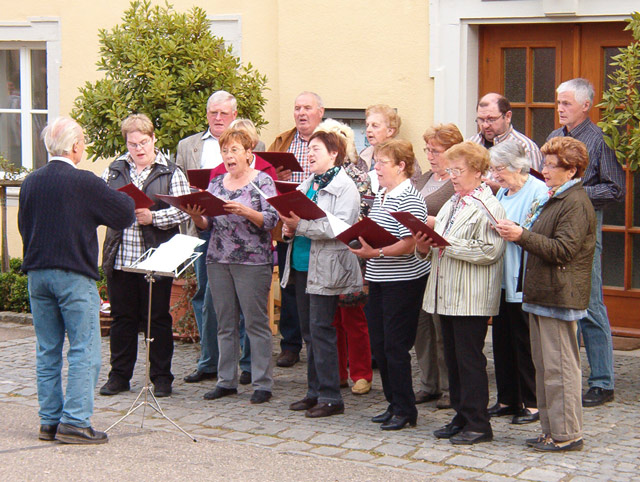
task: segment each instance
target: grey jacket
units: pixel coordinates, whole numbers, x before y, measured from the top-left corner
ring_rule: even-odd
[[[335,238],[327,218],[315,220],[300,220],[295,234],[311,239],[307,285],[307,294],[328,295],[335,295],[355,292],[362,289],[362,277],[357,257],[348,250],[347,246]],[[360,196],[354,183],[342,168],[332,181],[324,188],[319,191],[317,204],[322,210],[331,214],[351,225],[357,222],[360,208]],[[284,288],[288,283],[291,267],[291,256],[293,244],[288,246],[286,262],[281,284]],[[303,194],[307,192],[313,180],[313,176],[309,176],[298,188]],[[292,238],[285,241],[291,242]]]

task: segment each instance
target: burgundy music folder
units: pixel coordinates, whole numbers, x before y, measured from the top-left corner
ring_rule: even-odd
[[[191,169],[187,170],[187,175],[190,186],[192,186],[204,190],[208,188],[212,171],[211,167],[206,169]]]
[[[296,182],[284,181],[275,181],[275,185],[278,192],[278,193],[283,194],[295,191],[300,184]]]
[[[285,170],[289,170],[293,171],[302,172],[303,170],[293,153],[287,152],[253,152],[255,154],[271,164],[275,168],[281,167]]]
[[[179,196],[162,195],[158,194],[157,197],[169,204],[181,210],[185,210],[188,205],[193,206],[197,205],[205,209],[205,216],[212,216],[210,217],[229,214],[223,207],[227,202],[215,196],[207,191],[201,191]]]
[[[288,213],[293,212],[302,219],[309,220],[314,220],[326,217],[326,213],[305,195],[301,192],[296,190],[291,192],[267,198],[267,201],[280,213],[286,216],[291,215]]]
[[[118,189],[117,190],[126,194],[130,196],[134,200],[135,204],[135,209],[140,209],[149,208],[156,203],[151,199],[142,191],[138,188],[132,183],[130,183]]]
[[[531,167],[529,173],[534,177],[544,182],[545,182],[544,176],[538,171],[532,168]]]
[[[435,242],[437,247],[442,247],[449,246],[449,242],[426,224],[409,212],[390,212],[389,214],[402,224],[408,228],[414,236],[418,232],[425,234]]]
[[[336,238],[347,245],[354,240],[358,240],[358,237],[362,237],[371,247],[378,249],[397,243],[398,239],[382,227],[366,216],[365,218],[355,224],[337,236]]]

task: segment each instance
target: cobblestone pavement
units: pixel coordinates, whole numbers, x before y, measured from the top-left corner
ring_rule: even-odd
[[[213,387],[213,381],[187,385],[181,378],[193,370],[198,356],[198,345],[176,343],[173,365],[175,378],[173,396],[159,400],[164,413],[197,438],[238,443],[268,448],[281,453],[354,461],[369,467],[395,468],[394,474],[405,473],[407,480],[421,479],[498,481],[502,480],[565,481],[609,480],[614,481],[638,480],[640,476],[640,430],[636,412],[640,407],[640,352],[615,352],[616,401],[603,406],[584,410],[585,446],[584,451],[562,454],[541,454],[524,446],[524,439],[537,435],[540,425],[511,426],[508,418],[493,419],[494,442],[468,447],[453,446],[448,441],[434,439],[432,431],[450,421],[452,410],[437,410],[433,404],[419,405],[418,427],[397,432],[383,432],[369,419],[386,408],[378,376],[375,371],[373,389],[368,395],[356,396],[344,388],[345,414],[324,419],[306,419],[301,412],[291,412],[286,408],[290,403],[303,397],[306,390],[306,364],[304,360],[293,368],[274,368],[274,398],[268,403],[256,406],[249,403],[252,388],[240,386],[238,395],[207,402],[201,396]],[[19,404],[37,410],[34,359],[35,338],[29,326],[0,321],[0,330],[10,334],[0,339],[0,411],[3,403]],[[144,383],[144,355],[141,337],[139,356],[130,392],[112,397],[96,396],[96,412],[102,420],[116,420],[128,410]],[[168,422],[148,409],[144,423],[145,429],[179,432]],[[118,433],[141,423],[139,410],[111,431],[114,443]],[[108,338],[103,338],[103,366],[98,387],[105,383],[108,372],[109,348]],[[489,362],[492,402],[496,395],[489,336],[485,349]],[[279,353],[278,338],[274,336],[274,354]],[[583,352],[583,377],[588,366]],[[191,443],[183,436],[184,444]]]

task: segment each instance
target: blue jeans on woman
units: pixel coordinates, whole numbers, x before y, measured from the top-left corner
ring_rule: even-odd
[[[89,427],[94,405],[94,391],[98,378],[101,363],[99,315],[99,298],[95,280],[80,274],[60,269],[45,269],[28,271],[28,286],[37,342],[36,349],[36,370],[40,420],[42,425],[55,425],[60,422],[80,427]],[[62,390],[62,371],[65,330],[69,341],[69,348],[67,353],[68,371],[65,397]]]

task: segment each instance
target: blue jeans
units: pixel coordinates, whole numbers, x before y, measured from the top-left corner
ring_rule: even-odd
[[[40,407],[39,414],[42,425],[54,425],[60,422],[80,427],[89,427],[94,404],[94,391],[98,378],[101,362],[99,316],[99,298],[95,281],[83,275],[65,270],[53,269],[28,271],[28,286],[37,341],[36,350],[36,367],[38,398]],[[63,346],[66,332],[69,340],[69,348],[67,354],[68,370],[65,396],[63,396],[62,385]]]
[[[281,290],[281,306],[279,323],[278,325],[282,338],[280,343],[281,351],[290,351],[299,354],[302,348],[302,337],[299,318],[294,284],[290,284]],[[277,249],[279,272],[281,282],[285,267],[288,244],[283,242],[277,242]]]
[[[210,289],[209,289],[206,265],[206,253],[208,248],[210,236],[210,231],[203,231],[199,233],[199,238],[206,242],[195,250],[203,253],[194,263],[197,281],[197,290],[192,300],[192,304],[200,337],[201,352],[197,367],[198,371],[209,373],[217,373],[217,368],[219,353],[217,339],[217,321]]]
[[[603,300],[603,289],[601,264],[602,244],[602,230],[603,214],[602,210],[596,210],[597,224],[597,233],[596,244],[592,268],[591,289],[589,305],[587,311],[587,317],[580,320],[578,326],[578,337],[582,336],[591,371],[588,381],[589,387],[598,387],[610,390],[614,390],[614,376],[613,357],[612,336],[606,307]]]

